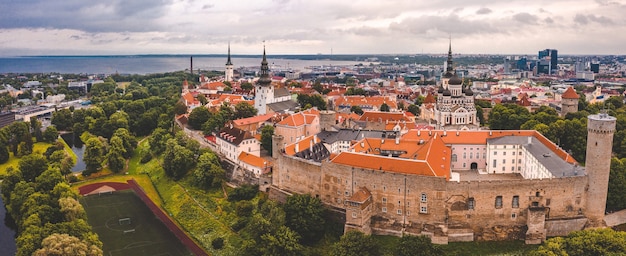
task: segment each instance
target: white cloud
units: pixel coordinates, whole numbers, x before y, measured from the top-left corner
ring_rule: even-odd
[[[586,54],[599,53],[624,54],[621,44],[626,36],[614,31],[626,25],[626,5],[614,0],[578,1],[555,0],[548,2],[537,0],[492,1],[484,0],[450,1],[401,0],[379,1],[357,0],[349,1],[261,0],[217,1],[177,0],[140,0],[136,1],[106,0],[96,2],[77,0],[56,1],[32,0],[4,2],[3,9],[12,11],[0,15],[0,54],[134,54],[157,53],[224,53],[229,40],[234,54],[259,54],[262,40],[267,40],[269,53],[313,54],[329,52],[332,47],[335,53],[411,53],[422,52],[439,53],[447,51],[447,37],[452,34],[454,52],[467,53],[534,53],[541,48],[557,48],[564,54]]]

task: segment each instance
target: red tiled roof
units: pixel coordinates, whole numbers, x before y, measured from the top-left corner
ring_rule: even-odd
[[[249,124],[265,122],[273,117],[273,114],[271,113],[263,115],[262,115],[246,118],[241,119],[233,120],[234,124],[239,126],[243,125],[247,125]]]
[[[301,126],[307,124],[312,124],[315,119],[319,116],[319,111],[315,110],[312,110],[308,112],[305,111],[296,113],[288,116],[278,123],[276,124],[278,125],[294,127]]]
[[[242,152],[238,157],[239,160],[247,164],[260,168],[264,168],[268,166],[271,166],[271,163],[264,159],[248,153],[246,152]]]
[[[409,121],[409,119],[403,114],[405,113],[397,112],[379,112],[367,111],[361,116],[359,120],[362,121],[368,121],[372,122],[383,121],[383,122],[388,121]]]
[[[285,153],[288,155],[292,156],[299,152],[300,152],[310,147],[311,143],[312,140],[314,145],[322,141],[314,135],[314,136],[305,137],[305,138],[299,141],[292,144],[290,144],[285,147]],[[298,151],[294,150],[296,149],[296,143],[298,146]]]
[[[435,136],[421,143],[414,141],[400,139],[396,140],[392,139],[388,140],[369,138],[364,139],[354,145],[353,148],[355,152],[342,152],[337,157],[333,158],[332,162],[363,168],[386,171],[429,176],[444,177],[449,180],[450,172],[450,160],[451,151],[439,136]],[[392,152],[392,151],[403,152],[396,157],[384,156],[385,151]]]
[[[578,99],[579,97],[579,96],[571,86],[566,89],[566,91],[562,94],[562,98],[565,99]]]
[[[428,93],[423,102],[424,103],[436,103],[435,100],[434,96],[430,93]]]
[[[538,132],[533,130],[499,130],[491,131],[487,130],[483,131],[446,131],[444,136],[442,131],[430,131],[420,130],[411,130],[402,136],[402,140],[413,140],[411,141],[427,140],[439,133],[443,142],[448,145],[457,144],[464,144],[487,145],[487,139],[497,138],[505,136],[532,136],[539,140],[543,144],[562,159],[569,163],[577,163],[577,161],[570,155],[551,141]]]

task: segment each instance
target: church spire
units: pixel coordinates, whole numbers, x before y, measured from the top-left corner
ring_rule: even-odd
[[[452,57],[451,42],[451,38],[450,36],[449,43],[449,48],[447,61],[447,65],[446,71],[452,73],[453,73],[453,62]]]
[[[227,61],[226,65],[233,65],[231,61],[230,46],[230,41],[228,44],[228,54]]]
[[[264,43],[263,50],[263,58],[261,64],[260,75],[260,79],[258,80],[258,84],[262,86],[269,86],[271,83],[271,79],[269,75],[269,68],[268,63],[266,57],[265,45]]]

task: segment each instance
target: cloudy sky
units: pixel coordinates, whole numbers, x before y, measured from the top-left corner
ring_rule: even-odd
[[[357,54],[447,53],[448,39],[451,34],[454,53],[465,54],[536,54],[539,49],[556,48],[560,54],[626,54],[626,0],[498,0],[352,0],[348,1],[328,0],[65,0],[0,0],[0,56],[77,54],[224,54],[230,41],[233,54],[260,54],[265,39],[268,54],[331,54]]]

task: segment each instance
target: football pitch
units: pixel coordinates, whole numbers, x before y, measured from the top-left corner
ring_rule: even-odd
[[[79,200],[87,212],[88,221],[103,243],[104,256],[141,255],[169,256],[180,255],[192,255],[187,249],[150,210],[132,190],[124,190],[110,193],[96,194],[83,197]]]

